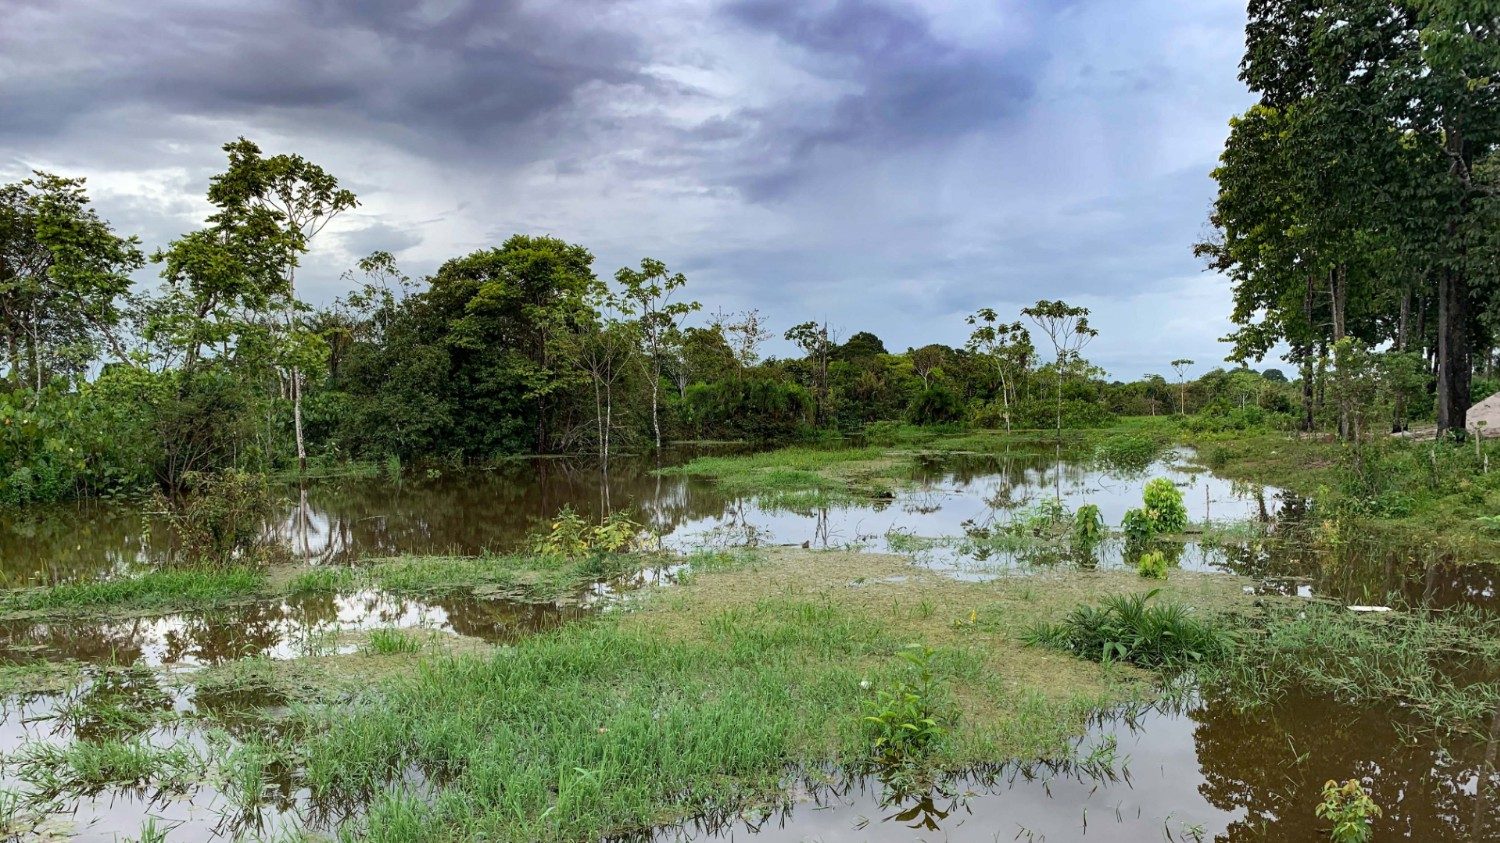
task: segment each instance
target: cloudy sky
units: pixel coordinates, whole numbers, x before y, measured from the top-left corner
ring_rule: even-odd
[[[109,3],[74,0],[0,0],[0,177],[10,180],[35,167],[88,178],[94,200],[117,227],[155,247],[203,223],[207,178],[222,167],[221,144],[243,134],[270,153],[294,151],[320,163],[358,193],[362,204],[323,233],[305,270],[304,296],[321,303],[340,292],[339,273],[372,249],[390,249],[414,277],[430,272],[445,258],[497,244],[513,232],[552,234],[590,247],[602,276],[649,254],[684,272],[707,310],[759,307],[777,331],[808,318],[826,319],[843,331],[873,330],[893,351],[931,341],[962,342],[965,314],[985,305],[1012,312],[1039,298],[1062,298],[1091,307],[1101,334],[1089,356],[1119,377],[1166,371],[1168,360],[1187,355],[1205,368],[1225,355],[1229,289],[1191,256],[1214,193],[1209,176],[1232,116],[1251,102],[1235,74],[1243,43],[1244,0],[620,0],[551,2],[347,0]]]

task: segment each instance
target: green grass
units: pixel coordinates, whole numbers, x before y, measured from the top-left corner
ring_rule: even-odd
[[[639,570],[646,565],[665,562],[665,558],[650,554],[621,554],[595,554],[579,558],[551,557],[542,555],[465,557],[404,557],[373,564],[361,572],[372,587],[398,594],[430,594],[481,589],[487,594],[531,601],[551,601],[569,596],[591,583],[616,579]]]
[[[698,457],[684,464],[660,469],[663,474],[711,477],[728,494],[761,495],[770,505],[793,509],[868,496],[888,490],[893,483],[886,473],[895,462],[882,447],[823,448],[797,446],[770,451],[739,455]]]
[[[1083,658],[1105,662],[1122,661],[1150,668],[1177,668],[1224,659],[1235,649],[1235,638],[1221,619],[1202,617],[1176,602],[1151,602],[1158,592],[1153,591],[1145,594],[1107,596],[1096,606],[1085,605],[1075,608],[1062,622],[1035,624],[1024,635],[1029,644],[1065,650]]]
[[[209,766],[209,758],[185,743],[160,748],[141,738],[73,742],[65,745],[41,742],[23,744],[10,758],[19,779],[34,788],[33,800],[50,800],[62,796],[94,793],[106,788],[126,788],[150,784],[154,789],[169,792],[184,792],[202,780]]]
[[[238,568],[223,570],[167,570],[151,572],[128,578],[61,585],[50,588],[14,590],[0,594],[0,611],[73,611],[84,612],[103,609],[148,610],[162,608],[194,608],[258,595],[266,590],[265,574],[253,569]]]
[[[365,652],[376,655],[410,654],[420,652],[427,646],[424,637],[404,630],[383,628],[371,631],[364,648]]]
[[[664,635],[659,629],[609,616],[522,641],[493,655],[434,658],[348,707],[302,710],[280,751],[305,761],[305,783],[315,798],[341,804],[372,800],[362,826],[348,833],[373,840],[523,839],[576,840],[644,829],[713,808],[731,809],[778,799],[789,771],[863,765],[878,756],[864,718],[878,688],[902,687],[912,668],[897,656],[908,645],[880,617],[822,600],[771,598],[695,616],[690,634]],[[1045,695],[987,673],[985,647],[946,646],[935,650],[928,666],[937,682],[966,688],[1005,713],[977,721],[957,720],[925,749],[923,763],[938,771],[990,760],[1060,752],[1086,712],[1106,701],[1095,693]],[[436,789],[419,797],[398,784],[415,767]]]
[[[1338,606],[1300,602],[1292,604],[1269,603],[1240,623],[1242,646],[1203,673],[1203,680],[1248,705],[1272,702],[1289,692],[1324,694],[1355,706],[1402,706],[1435,728],[1488,738],[1491,720],[1500,703],[1500,618],[1469,609],[1428,612],[1357,613]]]

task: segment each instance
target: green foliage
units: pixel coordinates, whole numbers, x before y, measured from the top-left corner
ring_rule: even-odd
[[[906,418],[909,423],[925,426],[951,424],[962,420],[964,408],[961,400],[952,390],[940,382],[936,381],[915,395],[907,409]]]
[[[1165,442],[1147,435],[1131,433],[1109,435],[1095,445],[1094,454],[1095,460],[1106,467],[1117,470],[1142,471],[1162,455],[1166,448]]]
[[[659,549],[660,539],[642,525],[635,522],[622,512],[613,513],[596,525],[590,523],[577,514],[570,506],[564,506],[545,530],[533,535],[529,542],[532,551],[542,555],[569,558],[597,554],[644,552]]]
[[[1336,843],[1365,843],[1373,837],[1372,821],[1382,816],[1382,811],[1358,780],[1350,779],[1343,784],[1330,780],[1323,786],[1322,801],[1315,810],[1317,817],[1330,821],[1332,825],[1328,832],[1329,838]]]
[[[1168,478],[1155,478],[1146,484],[1143,494],[1144,509],[1152,519],[1158,533],[1179,533],[1188,526],[1188,516],[1180,490]]]
[[[1029,628],[1023,636],[1027,644],[1066,650],[1081,657],[1097,661],[1125,661],[1145,667],[1180,667],[1223,659],[1234,649],[1235,639],[1220,623],[1196,617],[1179,603],[1151,603],[1159,592],[1154,590],[1145,594],[1109,596],[1098,606],[1078,606],[1061,623],[1042,623]]]
[[[1162,535],[1182,532],[1188,525],[1187,511],[1180,491],[1168,478],[1154,478],[1146,484],[1143,495],[1143,508],[1126,511],[1121,525],[1128,539],[1133,543],[1143,543]]]
[[[705,384],[695,384],[687,389],[683,405],[687,425],[701,438],[740,438],[760,441],[791,439],[807,431],[814,404],[811,393],[799,384],[782,382],[761,375]]]
[[[1143,578],[1162,580],[1167,578],[1169,567],[1166,557],[1160,550],[1142,552],[1137,562],[1137,572]]]
[[[1097,545],[1105,536],[1105,527],[1102,515],[1098,506],[1094,504],[1084,504],[1078,508],[1074,515],[1073,526],[1073,539],[1076,545],[1085,548],[1091,548]]]
[[[156,495],[157,512],[171,527],[178,544],[177,561],[190,565],[219,566],[268,561],[280,546],[266,538],[266,526],[280,505],[264,476],[231,469],[219,474],[188,474],[184,491],[178,496]]]
[[[873,700],[866,701],[866,714],[863,720],[875,754],[884,760],[896,760],[921,755],[947,732],[939,722],[936,706],[938,689],[931,663],[933,651],[925,647],[908,647],[898,654],[909,666],[909,673],[889,689],[877,689]]]

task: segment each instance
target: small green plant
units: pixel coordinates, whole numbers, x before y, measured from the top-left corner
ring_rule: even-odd
[[[1159,533],[1179,533],[1188,526],[1188,516],[1181,492],[1168,478],[1155,478],[1146,484],[1143,494],[1143,500],[1146,512],[1154,519]]]
[[[1103,518],[1098,506],[1093,504],[1084,504],[1074,513],[1073,536],[1076,545],[1085,548],[1091,548],[1098,545],[1104,536],[1104,525]]]
[[[1188,525],[1188,514],[1180,491],[1168,478],[1154,478],[1146,484],[1143,494],[1143,507],[1127,511],[1121,524],[1129,542],[1142,543],[1164,534],[1181,533]]]
[[[1372,821],[1382,815],[1381,809],[1357,780],[1351,779],[1341,785],[1332,779],[1323,786],[1323,802],[1316,808],[1316,816],[1334,823],[1328,832],[1330,839],[1338,843],[1367,843],[1373,836]]]
[[[530,546],[533,552],[546,556],[575,557],[604,553],[644,552],[657,549],[660,543],[659,537],[623,513],[613,513],[596,526],[580,516],[569,506],[564,506],[545,530],[532,536]]]
[[[1158,550],[1153,550],[1142,553],[1137,563],[1137,573],[1144,578],[1162,580],[1168,577],[1168,563],[1164,554]]]
[[[891,760],[919,755],[945,734],[935,712],[936,680],[930,664],[933,653],[930,648],[913,646],[902,651],[898,655],[911,666],[913,677],[900,680],[891,690],[877,690],[874,699],[867,703],[867,714],[863,719],[876,755]]]

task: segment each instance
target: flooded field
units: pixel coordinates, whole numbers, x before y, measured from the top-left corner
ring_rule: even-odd
[[[1146,479],[1168,476],[1182,491],[1193,526],[1174,554],[1184,570],[1241,575],[1251,592],[1351,603],[1491,609],[1496,599],[1493,568],[1412,548],[1349,542],[1332,549],[1311,540],[1318,527],[1306,500],[1279,490],[1238,485],[1212,475],[1181,452],[1129,469],[1034,450],[1007,455],[920,459],[893,495],[787,507],[756,496],[725,496],[710,479],[657,475],[651,463],[621,459],[607,472],[588,462],[535,459],[492,471],[443,474],[432,478],[327,480],[289,491],[285,515],[265,529],[298,559],[335,569],[402,554],[467,556],[517,550],[537,525],[566,505],[590,517],[621,510],[657,531],[669,549],[786,545],[901,554],[915,568],[973,582],[1064,569],[1112,570],[1125,566],[1120,540],[1107,541],[1086,560],[998,537],[1049,501],[1097,505],[1111,527],[1138,503]],[[504,646],[612,606],[622,592],[673,581],[672,572],[656,571],[627,582],[601,581],[564,600],[535,603],[471,592],[404,596],[368,586],[244,601],[206,611],[54,618],[17,614],[0,622],[0,662],[18,670],[53,664],[76,665],[79,674],[47,691],[10,695],[0,713],[0,750],[5,762],[0,817],[11,836],[114,840],[164,830],[170,840],[279,839],[296,832],[332,833],[363,804],[316,805],[296,769],[266,768],[252,793],[227,789],[223,759],[254,764],[259,740],[292,701],[249,685],[216,686],[213,671],[379,651],[372,635],[400,631],[392,647],[436,652],[455,639]],[[1331,699],[1293,695],[1252,711],[1212,698],[1100,717],[1066,759],[1018,762],[954,779],[933,793],[905,794],[877,777],[834,771],[795,786],[790,804],[764,814],[712,818],[653,832],[658,840],[1177,840],[1325,840],[1314,810],[1324,780],[1363,777],[1384,811],[1374,839],[1500,840],[1500,807],[1495,800],[1500,711],[1489,736],[1454,737],[1423,727],[1409,711],[1349,707]],[[109,579],[155,569],[172,554],[170,534],[127,503],[91,503],[0,514],[0,576],[13,589]],[[46,772],[65,754],[95,749],[167,765],[178,778],[165,788],[158,778],[82,792]],[[427,771],[411,769],[405,785],[422,793]]]

